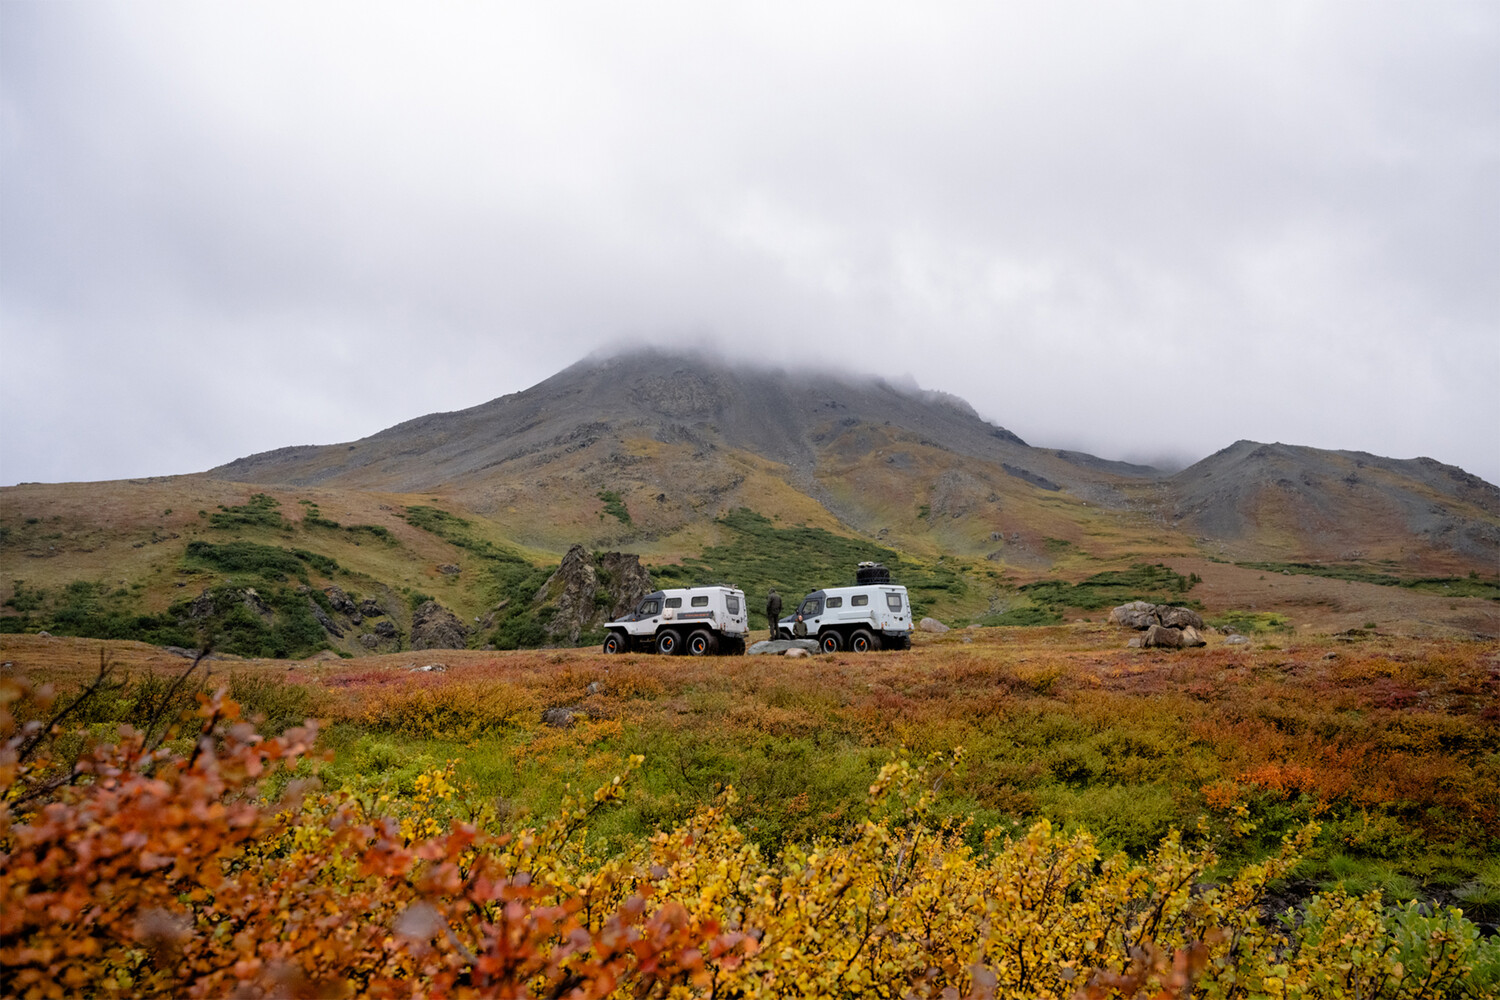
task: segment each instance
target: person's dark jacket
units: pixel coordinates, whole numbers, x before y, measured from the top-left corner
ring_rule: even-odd
[[[766,613],[770,623],[770,627],[774,629],[780,617],[782,608],[782,601],[780,595],[773,589],[768,596],[766,608]]]

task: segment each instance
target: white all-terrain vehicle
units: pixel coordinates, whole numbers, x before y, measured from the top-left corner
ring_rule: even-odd
[[[695,656],[744,653],[748,633],[748,611],[744,592],[734,588],[715,586],[656,591],[642,598],[634,613],[607,624],[608,634],[602,647],[605,653],[648,651],[669,655],[685,652]]]
[[[882,649],[911,649],[912,615],[906,587],[889,582],[889,573],[879,564],[860,564],[856,586],[820,589],[807,594],[793,613],[778,622],[778,633],[783,638],[815,638],[823,652],[832,653],[844,649],[860,652]]]

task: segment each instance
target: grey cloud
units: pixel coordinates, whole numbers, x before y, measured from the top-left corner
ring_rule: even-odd
[[[427,411],[468,405],[530,385],[616,337],[690,336],[747,356],[772,343],[812,364],[916,376],[923,386],[954,392],[1030,441],[1122,457],[1207,454],[1243,436],[1438,458],[1500,480],[1500,304],[1500,193],[1500,17],[1490,4],[1346,4],[958,5],[917,13],[840,4],[726,11],[673,3],[627,10],[567,4],[532,10],[387,4],[0,5],[0,422],[0,479],[86,479],[200,469],[257,448],[354,438]]]

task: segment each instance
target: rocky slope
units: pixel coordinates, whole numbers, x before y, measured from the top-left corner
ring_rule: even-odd
[[[1389,560],[1430,572],[1500,567],[1500,488],[1430,459],[1396,460],[1357,453],[1240,442],[1175,475],[1073,452],[1038,448],[982,419],[962,399],[874,378],[803,375],[727,364],[702,355],[639,352],[584,360],[532,388],[462,411],[423,416],[351,443],[283,449],[247,457],[210,471],[212,477],[256,484],[446,494],[526,543],[562,552],[569,544],[691,547],[723,512],[743,505],[772,516],[897,542],[932,557],[947,552],[1032,570],[1057,563],[1060,542],[1106,558],[1144,547],[1193,550],[1235,559]]]

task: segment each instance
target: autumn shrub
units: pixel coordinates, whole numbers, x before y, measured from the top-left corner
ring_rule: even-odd
[[[639,757],[590,796],[565,797],[548,820],[509,831],[482,805],[456,819],[464,794],[449,763],[430,771],[403,800],[290,785],[277,800],[261,795],[275,773],[304,773],[315,732],[304,728],[264,741],[222,692],[200,698],[181,754],[129,730],[60,771],[51,755],[61,728],[17,725],[15,707],[38,695],[20,680],[0,679],[0,966],[14,995],[561,997],[1230,997],[1347,996],[1397,998],[1490,996],[1500,978],[1500,947],[1454,909],[1383,909],[1377,896],[1323,895],[1281,921],[1264,921],[1259,908],[1268,885],[1289,875],[1318,830],[1308,825],[1229,879],[1212,879],[1213,850],[1188,848],[1174,830],[1138,859],[1103,852],[1089,832],[1036,823],[1021,834],[970,843],[959,826],[933,821],[939,787],[962,763],[961,755],[884,765],[866,792],[865,816],[843,834],[764,853],[729,819],[737,794],[731,787],[688,819],[608,857],[597,853],[585,830],[615,802]],[[30,718],[56,718],[54,709],[32,709]]]
[[[516,685],[492,681],[464,681],[395,688],[387,687],[369,694],[357,709],[356,720],[373,728],[419,738],[446,738],[464,740],[498,732],[514,724],[519,716],[537,707],[529,694]]]

